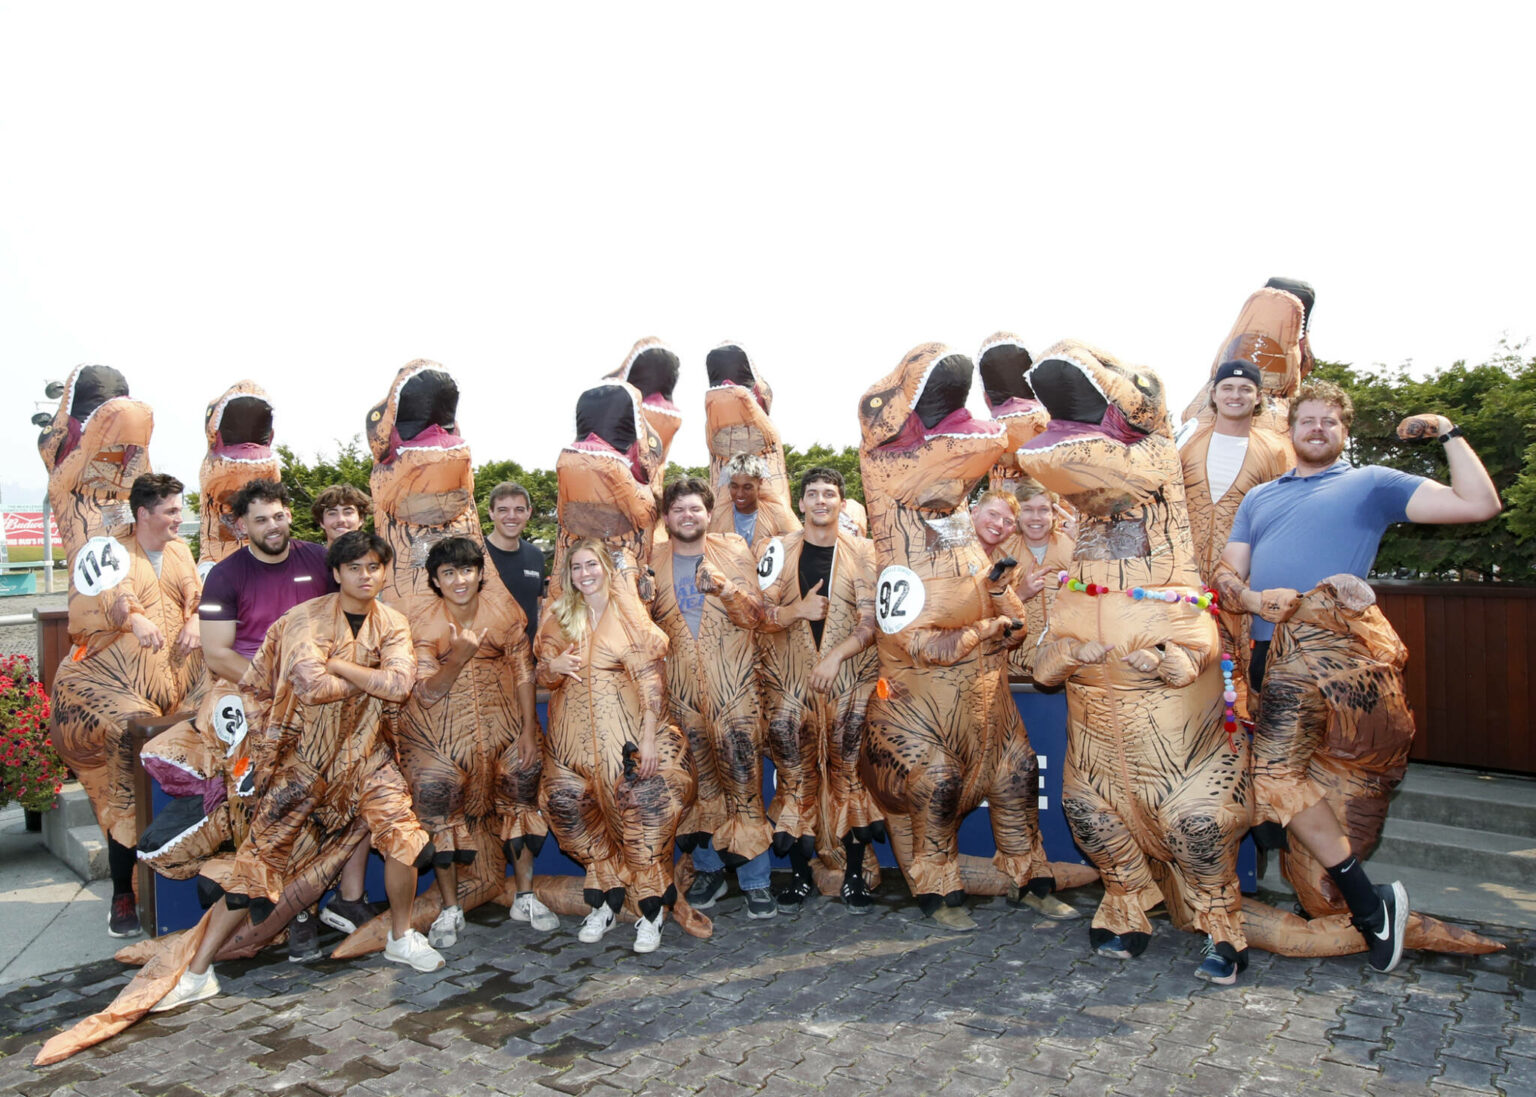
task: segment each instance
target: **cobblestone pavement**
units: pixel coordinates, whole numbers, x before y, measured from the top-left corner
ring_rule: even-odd
[[[910,900],[884,898],[873,916],[856,919],[825,899],[798,916],[751,923],[735,893],[716,908],[716,937],[700,942],[668,925],[660,951],[642,957],[629,951],[633,931],[622,923],[598,946],[577,943],[573,917],[555,935],[538,935],[494,906],[475,911],[445,970],[425,976],[375,958],[292,966],[277,949],[254,961],[220,966],[225,996],[142,1022],[102,1046],[47,1069],[29,1066],[43,1038],[110,1000],[126,975],[111,961],[18,986],[0,1000],[0,1092],[187,1097],[198,1094],[525,1094],[543,1097],[786,1094],[1249,1094],[1281,1096],[1536,1092],[1536,950],[1524,933],[1491,929],[1510,951],[1471,959],[1410,953],[1391,976],[1371,976],[1358,958],[1295,960],[1258,953],[1236,988],[1214,988],[1193,979],[1201,941],[1162,924],[1144,957],[1124,963],[1088,954],[1085,923],[1052,924],[994,898],[975,904],[980,930],[967,935],[928,931]],[[1086,888],[1075,897],[1084,909],[1096,896]]]

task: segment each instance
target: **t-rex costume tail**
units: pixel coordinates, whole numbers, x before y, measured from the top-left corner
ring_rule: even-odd
[[[1004,489],[1021,475],[1014,452],[1047,427],[1049,414],[1035,396],[1025,376],[1033,361],[1021,338],[1011,333],[999,331],[984,341],[978,354],[977,365],[986,404],[993,419],[1003,424],[1007,431],[1007,448],[991,471],[989,485],[990,489]]]
[[[1018,883],[1046,871],[1037,833],[1029,850],[1018,848],[1030,825],[1021,797],[1036,798],[1037,788],[1022,788],[1028,764],[1014,739],[1001,737],[1001,706],[1013,706],[1005,677],[985,658],[988,646],[1022,623],[1023,606],[1000,576],[995,577],[974,532],[966,500],[972,487],[994,466],[1006,443],[1002,425],[973,419],[964,407],[974,369],[969,359],[937,343],[919,345],[861,397],[861,467],[878,569],[876,600],[877,642],[882,678],[869,707],[859,775],[886,813],[893,844],[911,888],[928,914],[942,901],[959,906],[966,894],[956,839],[961,817],[987,799],[999,852],[993,862],[1002,875]]]
[[[281,465],[273,450],[273,410],[264,390],[252,380],[242,380],[209,403],[205,418],[207,451],[199,472],[200,496],[199,564],[201,573],[243,544],[230,508],[231,498],[251,479],[279,480]]]
[[[433,543],[445,537],[458,535],[480,540],[470,449],[457,432],[456,413],[459,393],[453,378],[436,362],[418,358],[399,369],[386,399],[369,411],[364,429],[375,461],[369,483],[375,511],[375,529],[394,549],[395,560],[381,598],[396,604],[414,595],[432,596],[426,580],[425,561]]]
[[[772,390],[760,370],[739,345],[726,341],[710,351],[705,361],[710,386],[705,395],[706,436],[710,455],[710,483],[716,492],[722,491],[726,463],[737,453],[751,453],[763,458],[769,470],[759,486],[757,520],[752,547],[755,551],[773,537],[802,527],[792,505],[782,441],[771,420]],[[734,533],[733,508],[722,501],[713,510],[709,530],[716,533]]]

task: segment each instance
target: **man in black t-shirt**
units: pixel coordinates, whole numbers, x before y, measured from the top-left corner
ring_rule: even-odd
[[[522,539],[522,533],[531,515],[531,497],[525,488],[513,482],[502,482],[492,488],[488,502],[488,513],[494,529],[485,539],[487,554],[494,566],[486,576],[498,579],[520,605],[528,622],[527,633],[531,644],[538,625],[540,604],[545,574],[544,554],[533,544]]]

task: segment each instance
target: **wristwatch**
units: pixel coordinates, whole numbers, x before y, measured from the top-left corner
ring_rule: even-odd
[[[1453,425],[1449,431],[1439,436],[1440,443],[1445,444],[1451,440],[1458,437],[1464,437],[1463,431],[1459,427]]]

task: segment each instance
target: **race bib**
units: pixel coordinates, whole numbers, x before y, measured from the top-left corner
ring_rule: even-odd
[[[775,537],[767,544],[757,565],[758,582],[761,590],[765,590],[777,580],[782,572],[784,564],[785,552],[781,538]]]
[[[926,596],[922,581],[916,573],[903,566],[893,565],[887,567],[880,573],[876,590],[876,619],[881,630],[888,634],[896,633],[916,619],[924,608]]]
[[[248,728],[242,700],[240,694],[228,694],[221,697],[216,701],[213,712],[214,733],[218,739],[226,745],[226,757],[230,757],[246,735]]]
[[[98,536],[90,539],[77,555],[73,570],[73,581],[75,589],[83,595],[95,596],[116,587],[127,577],[130,569],[129,551],[114,537]]]

